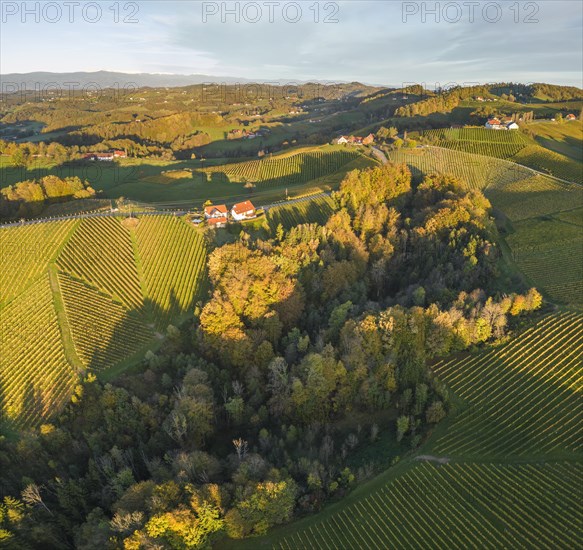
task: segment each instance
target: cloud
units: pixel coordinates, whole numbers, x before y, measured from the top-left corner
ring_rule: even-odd
[[[241,0],[238,24],[233,13],[220,13],[220,5],[235,9],[236,2],[218,2],[219,12],[203,19],[204,2],[194,1],[161,2],[157,1],[140,2],[139,24],[126,25],[103,21],[98,25],[81,25],[50,27],[46,25],[16,25],[12,20],[3,26],[1,59],[3,72],[46,69],[49,65],[53,70],[85,70],[89,67],[125,71],[199,73],[266,79],[303,79],[352,80],[378,83],[519,80],[541,80],[540,75],[559,83],[581,84],[581,67],[583,4],[569,1],[538,1],[537,23],[525,23],[527,3],[518,2],[522,11],[515,13],[509,8],[517,3],[499,2],[503,11],[500,21],[489,24],[477,10],[474,23],[469,23],[467,12],[457,23],[435,22],[435,15],[418,13],[403,20],[403,2],[361,1],[340,1],[337,12],[324,8],[328,3],[300,2],[302,14],[298,22],[290,22],[290,10],[286,16],[278,6],[273,10],[273,23],[264,2],[256,2],[262,9],[262,16],[254,24],[244,18],[254,13],[245,7],[250,3]],[[448,2],[419,2],[427,7],[439,4],[442,8]],[[337,19],[338,23],[324,23],[327,17]]]

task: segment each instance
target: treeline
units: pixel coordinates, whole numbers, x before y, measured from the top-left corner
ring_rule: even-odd
[[[435,113],[444,113],[449,112],[459,105],[461,101],[477,96],[483,96],[489,94],[489,87],[485,85],[480,86],[464,87],[457,87],[444,92],[440,92],[426,99],[407,105],[398,108],[395,112],[395,116],[400,117],[426,116]]]
[[[95,190],[86,182],[77,177],[70,177],[60,178],[50,174],[38,180],[28,180],[0,189],[0,218],[5,219],[28,218],[40,215],[48,205],[78,199],[91,198],[95,196]]]
[[[390,165],[349,174],[335,196],[336,212],[324,226],[305,224],[286,232],[279,226],[271,239],[253,238],[245,232],[211,253],[207,264],[213,295],[195,310],[194,321],[179,329],[170,326],[160,353],[148,353],[140,370],[104,385],[90,377],[76,389],[73,403],[59,419],[16,441],[0,439],[0,467],[8,496],[0,508],[0,532],[9,547],[76,548],[204,548],[223,535],[239,538],[263,534],[271,527],[320,509],[329,499],[339,498],[358,483],[399,460],[397,456],[419,446],[428,431],[443,419],[451,406],[448,390],[429,370],[427,361],[502,337],[524,313],[539,308],[543,299],[534,289],[522,294],[499,295],[490,286],[495,274],[497,254],[487,200],[478,191],[468,192],[453,177],[431,176],[415,187],[405,165]]]

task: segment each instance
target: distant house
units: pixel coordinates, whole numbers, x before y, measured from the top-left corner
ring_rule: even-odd
[[[117,150],[112,152],[98,153],[88,153],[83,156],[84,160],[99,161],[112,161],[117,158],[126,158],[126,154],[125,151]]]
[[[256,211],[254,205],[249,201],[244,201],[236,204],[232,207],[231,212],[232,217],[237,221],[248,220],[256,217]]]
[[[369,135],[362,139],[362,144],[364,145],[368,145],[374,143],[374,136],[371,132]]]
[[[112,153],[89,153],[83,156],[85,160],[98,161],[113,161],[114,159],[114,154]]]
[[[212,205],[204,208],[204,215],[208,225],[218,227],[222,227],[226,226],[227,222],[227,218],[228,212],[226,205]]]
[[[576,116],[573,114],[569,114],[565,117],[567,121],[574,121],[576,120]]]
[[[491,118],[493,119],[488,119],[488,120],[484,126],[488,129],[494,129],[498,130],[503,128],[503,126],[500,120],[496,118]]]
[[[509,130],[515,130],[519,129],[519,125],[516,122],[512,121],[506,125],[506,129]]]
[[[341,136],[341,137],[337,139],[336,143],[339,144],[346,144],[350,143],[349,138],[346,136]]]

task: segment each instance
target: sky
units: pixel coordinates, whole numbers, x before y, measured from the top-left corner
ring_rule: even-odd
[[[271,2],[141,1],[14,2],[0,0],[0,74],[40,71],[63,72],[107,70],[134,73],[200,74],[267,80],[357,81],[382,85],[423,84],[428,87],[479,82],[546,82],[583,87],[583,2],[579,0],[540,0],[533,2],[511,0],[442,2],[379,0]]]

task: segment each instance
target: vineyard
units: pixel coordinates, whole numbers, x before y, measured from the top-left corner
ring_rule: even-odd
[[[0,229],[1,268],[0,275],[0,424],[17,428],[33,426],[48,419],[70,399],[72,390],[85,370],[104,371],[125,361],[134,359],[155,343],[157,327],[162,333],[170,323],[177,323],[192,312],[204,286],[206,247],[200,233],[180,219],[168,216],[143,216],[128,224],[112,217],[52,222]]]
[[[520,150],[511,160],[555,177],[580,184],[583,184],[583,170],[580,162],[561,154],[537,145],[532,145]]]
[[[283,228],[287,230],[297,225],[304,223],[316,223],[324,225],[333,212],[334,208],[332,199],[326,195],[321,197],[313,198],[308,197],[304,200],[298,201],[291,204],[283,204],[270,208],[267,215],[271,229],[274,230],[281,224]]]
[[[520,145],[524,146],[530,142],[528,138],[518,131],[497,131],[479,127],[465,127],[467,128],[424,130],[422,136],[434,142],[460,141],[477,142],[485,142],[505,144]]]
[[[580,428],[583,421],[583,413],[580,392],[583,388],[581,361],[583,357],[583,314],[567,312],[548,316],[506,345],[471,357],[444,361],[435,366],[434,371],[468,407],[455,418],[445,435],[437,441],[433,449],[435,453],[453,457],[498,458],[544,456],[553,453],[579,453],[581,449]]]
[[[324,509],[322,513],[281,528],[264,538],[239,546],[250,549],[266,545],[284,550],[350,548],[404,548],[408,549],[433,548],[579,548],[583,539],[583,501],[581,491],[583,484],[580,429],[583,419],[581,360],[583,356],[583,313],[565,311],[547,316],[505,344],[475,354],[443,360],[434,365],[435,375],[447,384],[454,396],[455,408],[447,422],[412,459],[406,459],[356,490],[342,501]]]
[[[551,299],[566,304],[583,304],[583,239],[583,209],[579,209],[546,216],[542,219],[531,219],[515,224],[515,232],[508,236],[506,240],[511,249],[513,258],[518,266],[532,282]]]
[[[60,330],[53,302],[48,276],[45,274],[16,299],[0,310],[0,374],[0,402],[1,406],[0,413],[4,421],[17,427],[26,427],[39,424],[43,420],[49,418],[56,408],[61,407],[69,398],[77,376],[65,357],[62,343]]]
[[[489,157],[443,148],[426,147],[419,149],[390,151],[388,155],[390,161],[398,163],[407,163],[415,177],[420,178],[424,175],[434,173],[451,174],[459,178],[472,189],[483,189],[495,182],[500,185],[533,176],[531,171],[516,164]]]
[[[164,216],[149,216],[141,219],[136,231],[137,248],[145,285],[148,305],[152,312],[157,326],[161,329],[165,329],[172,318],[179,318],[189,313],[201,296],[206,262],[206,249],[201,235],[181,220]]]
[[[511,548],[535,548],[540,549],[575,548],[580,546],[581,528],[580,519],[583,507],[577,487],[583,483],[583,464],[523,465],[470,464],[458,463],[439,466],[423,463],[410,468],[406,473],[354,503],[303,529],[273,541],[272,547],[283,550],[332,549],[340,548],[369,549],[482,548],[486,549]]]
[[[446,129],[430,130],[423,132],[423,137],[437,146],[465,152],[504,159],[510,159],[531,142],[524,135],[517,131],[497,131],[484,128],[462,128],[460,129]]]
[[[119,219],[111,217],[84,219],[58,258],[57,264],[60,269],[78,278],[83,280],[120,301],[127,307],[137,309],[142,307],[143,301],[138,274],[136,269],[130,232],[122,226]]]
[[[253,183],[259,188],[299,184],[335,173],[351,162],[357,159],[361,155],[356,151],[331,149],[320,151],[306,152],[280,157],[276,157],[206,168],[205,172],[212,178],[217,174],[221,174],[232,182],[248,182]]]
[[[458,129],[441,129],[424,131],[422,135],[430,143],[438,147],[485,156],[509,160],[557,178],[581,184],[583,180],[583,171],[579,162],[567,156],[538,145],[518,131],[499,131],[482,128],[462,128]]]
[[[94,370],[102,370],[123,360],[135,353],[152,339],[153,333],[136,315],[126,310],[107,296],[64,274],[59,275],[59,284],[63,298],[68,321],[77,354],[86,368]]]
[[[51,223],[30,225],[21,227],[11,227],[0,230],[0,306],[19,294],[45,271],[50,261],[56,254],[75,224],[75,221],[65,221],[58,223]]]
[[[483,191],[495,207],[503,211],[510,220],[517,221],[537,216],[571,209],[576,207],[583,206],[583,188],[575,184],[567,184],[544,176],[537,175],[507,182],[494,181]]]

